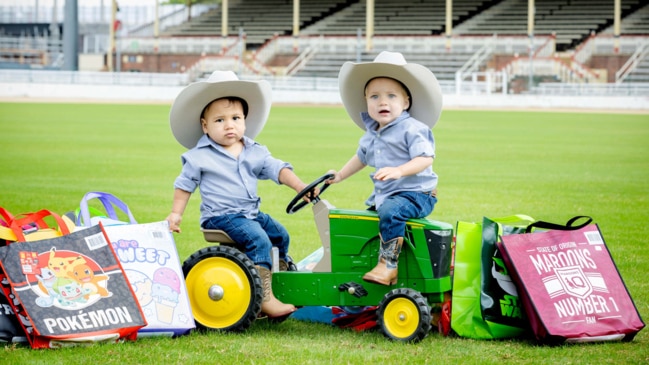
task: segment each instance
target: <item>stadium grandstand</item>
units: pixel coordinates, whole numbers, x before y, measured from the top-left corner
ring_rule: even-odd
[[[382,50],[402,51],[407,60],[425,65],[435,73],[446,93],[463,93],[467,85],[481,93],[535,93],[578,88],[582,91],[585,85],[601,91],[649,94],[649,2],[645,0],[241,0],[203,1],[191,6],[167,4],[161,0],[24,0],[20,1],[0,0],[0,81],[20,78],[18,71],[73,71],[111,74],[156,74],[159,83],[185,84],[203,78],[214,69],[233,69],[243,78],[267,78],[283,84],[289,79],[334,86],[341,65],[347,61],[370,61]],[[78,32],[73,54],[66,54],[64,34],[68,28]],[[65,57],[79,57],[74,70],[65,69]],[[79,14],[76,27],[69,26],[68,14]],[[114,79],[94,75],[91,79],[95,80]],[[76,12],[70,12],[68,3],[75,4]]]

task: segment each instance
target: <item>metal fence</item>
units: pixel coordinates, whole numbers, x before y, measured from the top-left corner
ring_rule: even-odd
[[[65,71],[27,70],[0,70],[0,84],[22,83],[45,84],[66,84],[119,85],[154,86],[185,86],[191,82],[187,74],[181,73],[148,73]],[[649,83],[600,84],[568,83],[541,83],[526,93],[537,95],[572,96],[649,96]],[[265,76],[256,76],[240,75],[240,78],[246,80],[265,79],[271,83],[273,90],[304,91],[318,91],[329,92],[338,90],[338,80],[334,78],[311,77]],[[443,94],[472,95],[503,94],[511,93],[507,89],[503,80],[506,75],[495,75],[490,82],[490,78],[478,77],[466,80],[446,81],[440,81]],[[494,85],[504,85],[499,89],[494,89]]]

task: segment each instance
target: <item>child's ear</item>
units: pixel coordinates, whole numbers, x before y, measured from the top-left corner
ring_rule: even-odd
[[[207,122],[204,117],[200,119],[201,127],[204,133],[207,133]]]

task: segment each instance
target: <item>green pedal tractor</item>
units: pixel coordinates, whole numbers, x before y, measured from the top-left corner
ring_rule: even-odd
[[[408,222],[398,269],[397,285],[387,286],[362,281],[362,276],[378,262],[379,243],[377,214],[371,211],[337,209],[320,196],[330,186],[324,183],[332,175],[324,175],[309,185],[290,202],[287,208],[289,214],[296,212],[308,204],[302,198],[321,184],[319,197],[312,200],[315,223],[322,243],[322,257],[310,271],[283,271],[274,273],[272,285],[274,295],[282,302],[302,306],[377,306],[377,324],[386,337],[394,340],[415,342],[425,338],[433,326],[433,309],[440,307],[451,288],[451,264],[453,229],[452,224],[424,219],[413,219]],[[263,296],[261,279],[252,262],[223,231],[203,230],[205,240],[220,244],[201,249],[190,256],[183,265],[189,299],[198,328],[226,331],[243,331],[259,316]]]

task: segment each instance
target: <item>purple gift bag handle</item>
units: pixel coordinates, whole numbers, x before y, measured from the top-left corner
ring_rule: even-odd
[[[81,226],[83,225],[88,227],[91,226],[91,219],[88,205],[88,201],[95,198],[99,200],[103,205],[109,219],[119,220],[114,207],[117,207],[127,215],[131,224],[137,224],[137,222],[126,204],[112,194],[104,192],[88,192],[83,197],[80,204],[80,214],[78,215],[76,225]]]

